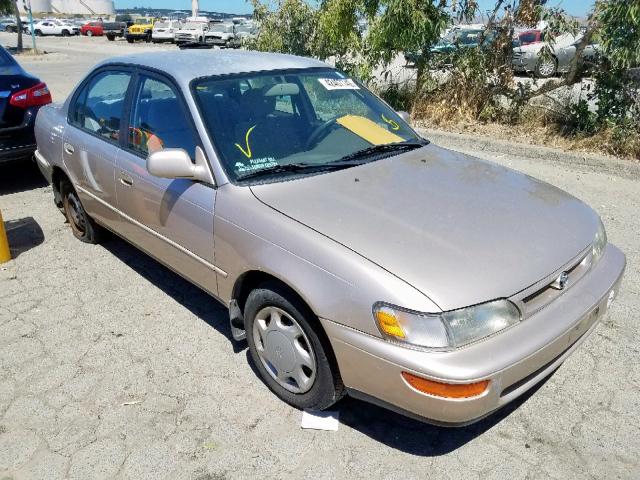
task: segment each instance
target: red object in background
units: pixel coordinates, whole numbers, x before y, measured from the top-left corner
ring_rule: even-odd
[[[101,36],[104,34],[102,23],[98,22],[89,22],[81,27],[80,31],[82,35]]]
[[[51,94],[46,84],[41,82],[32,87],[17,92],[11,95],[9,103],[13,106],[24,109],[29,107],[45,105],[52,102]]]
[[[518,36],[521,46],[529,45],[530,44],[544,41],[544,32],[537,30],[527,30],[529,31],[521,32]]]

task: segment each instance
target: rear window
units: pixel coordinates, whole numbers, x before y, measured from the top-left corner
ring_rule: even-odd
[[[5,50],[5,49],[0,47],[0,67],[2,67],[15,66],[17,63],[10,53]]]

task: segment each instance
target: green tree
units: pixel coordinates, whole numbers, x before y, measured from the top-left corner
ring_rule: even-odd
[[[23,50],[22,25],[17,3],[18,0],[0,0],[0,13],[7,15],[14,14],[16,18],[18,39],[17,42],[17,51],[20,52]]]

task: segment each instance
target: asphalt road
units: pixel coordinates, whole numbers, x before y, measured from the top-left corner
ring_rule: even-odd
[[[640,177],[585,165],[559,163],[515,155],[493,154],[487,150],[477,154],[553,183],[591,204],[602,216],[611,240],[627,254],[628,268],[620,294],[604,321],[577,351],[542,387],[478,424],[456,430],[429,426],[350,398],[339,403],[340,427],[336,433],[300,430],[301,413],[276,399],[256,376],[247,362],[246,345],[231,342],[227,312],[215,301],[122,240],[113,237],[97,247],[77,242],[52,202],[52,193],[31,164],[0,168],[0,202],[15,259],[0,267],[0,479],[181,479],[200,480],[254,478],[314,479],[355,478],[411,479],[426,478],[505,479],[640,478],[640,352],[637,320],[640,315],[640,216]],[[61,99],[92,64],[118,50],[163,48],[84,39],[43,39],[41,44],[58,51],[46,60],[35,59],[21,62],[50,85],[55,99]],[[11,37],[0,35],[0,43]]]

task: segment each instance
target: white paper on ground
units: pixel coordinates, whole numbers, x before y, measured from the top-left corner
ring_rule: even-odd
[[[302,415],[301,426],[304,429],[310,429],[330,431],[337,431],[339,424],[339,411],[308,411],[304,410]]]

